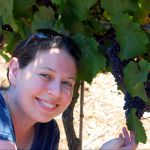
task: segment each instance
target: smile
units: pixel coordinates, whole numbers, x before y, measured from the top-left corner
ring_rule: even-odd
[[[38,102],[41,108],[47,111],[51,111],[55,110],[55,108],[59,105],[55,104],[51,104],[48,102],[39,98],[36,98],[36,99]]]
[[[48,107],[49,108],[55,108],[56,106],[57,105],[50,104],[46,102],[42,101],[39,102],[44,106]]]

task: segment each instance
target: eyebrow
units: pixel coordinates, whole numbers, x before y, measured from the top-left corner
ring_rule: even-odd
[[[76,81],[76,78],[72,77],[68,77],[68,79],[70,79]]]
[[[48,67],[39,67],[39,69],[46,69],[55,73],[56,73],[56,71]],[[74,77],[69,77],[67,78],[75,81],[76,81],[76,78]]]
[[[53,72],[57,72],[56,71],[48,67],[39,67],[39,69],[46,69]]]

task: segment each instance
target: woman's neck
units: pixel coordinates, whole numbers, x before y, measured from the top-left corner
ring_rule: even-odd
[[[18,132],[21,131],[19,129],[15,130],[16,138],[17,148],[19,149],[23,149],[21,150],[26,149],[30,149],[32,145],[34,138],[34,127],[29,130],[25,132],[20,132],[22,133]]]

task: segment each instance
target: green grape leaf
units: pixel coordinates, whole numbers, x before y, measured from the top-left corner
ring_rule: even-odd
[[[62,0],[52,0],[53,4],[55,4],[59,6],[62,4]]]
[[[70,3],[72,3],[72,1],[61,1],[61,3],[57,2],[59,3],[59,7],[58,7],[60,14],[61,17],[60,18],[63,23],[65,29],[69,31],[72,34],[81,33],[85,33],[85,27],[82,21],[80,20],[79,19],[75,13],[74,12],[72,7]]]
[[[148,38],[142,29],[141,29],[139,24],[137,23],[132,22],[129,15],[127,14],[123,14],[121,15],[117,15],[113,17],[112,18],[112,26],[115,28],[116,32],[116,38],[120,44],[121,47],[120,56],[121,59],[126,59],[138,56],[143,54],[147,51],[146,44],[148,44],[149,41]]]
[[[42,6],[38,9],[40,10],[34,14],[32,23],[31,28],[32,32],[34,32],[38,29],[43,28],[41,29],[46,28],[53,28],[53,27],[55,23],[54,12],[51,7],[48,7]]]
[[[90,34],[88,35],[92,34],[91,35],[95,33],[96,34],[100,34],[105,32],[107,30],[104,28],[104,24],[103,26],[102,23],[96,18],[91,18],[87,19],[86,24],[84,24],[85,30],[86,30],[85,34],[87,35]]]
[[[0,35],[2,32],[2,25],[3,25],[2,21],[2,17],[0,17]]]
[[[150,12],[150,1],[140,0],[139,1],[142,9],[149,10]]]
[[[98,0],[82,0],[82,3],[81,0],[72,0],[70,1],[69,2],[69,3],[73,12],[78,19],[82,21],[85,20],[86,20],[87,16],[88,18],[89,12],[89,8],[93,6],[96,2]]]
[[[136,1],[126,0],[112,0],[108,1],[104,0],[101,0],[101,4],[102,8],[104,8],[110,15],[129,12],[134,12],[138,10],[138,6]]]
[[[20,38],[19,34],[18,34],[14,32],[3,31],[3,33],[4,39],[7,44],[6,48],[7,50],[8,53],[9,51],[10,55],[18,42],[19,40],[20,42]]]
[[[32,6],[35,4],[36,0],[14,0],[14,9],[13,10],[15,18],[19,18],[20,19],[19,17],[27,17],[31,15],[32,13]]]
[[[22,20],[16,20],[16,23],[18,27],[18,32],[21,36],[23,40],[24,39],[28,37],[31,33],[31,30],[29,26]]]
[[[68,4],[62,3],[60,10],[61,14],[61,19],[66,30],[67,29],[71,34],[76,33],[78,32],[83,33],[84,31],[83,23],[76,17],[71,8]]]
[[[86,82],[91,83],[93,78],[97,75],[97,73],[101,72],[104,68],[106,63],[106,61],[103,55],[101,55],[98,51],[98,44],[95,40],[94,38],[86,37],[80,34],[78,34],[74,36],[74,39],[76,43],[77,43],[82,52],[82,57],[80,62],[79,75],[79,79],[81,80],[88,81]]]
[[[127,119],[127,124],[128,130],[133,131],[134,131],[136,140],[136,144],[137,143],[141,142],[145,144],[147,140],[147,138],[145,130],[141,121],[139,120],[138,119],[135,114],[136,113],[136,109],[132,109],[130,114],[129,115]]]
[[[140,68],[141,71],[146,73],[147,72],[150,70],[150,63],[149,63],[146,61],[142,59],[141,61],[140,59],[140,62],[138,64]]]
[[[141,60],[139,63],[139,64],[132,62],[127,65],[124,70],[124,81],[127,88],[130,93],[133,97],[135,96],[139,96],[142,100],[148,103],[149,103],[149,101],[146,94],[144,86],[144,82],[147,80],[148,70],[150,70],[150,63],[146,62],[145,60]]]
[[[13,0],[0,0],[0,16],[2,16],[3,25],[4,24],[8,24],[15,30],[17,30],[17,27],[14,20],[13,15]]]

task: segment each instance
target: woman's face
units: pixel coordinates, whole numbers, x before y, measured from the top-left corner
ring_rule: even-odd
[[[15,76],[16,76],[16,85],[14,89],[14,108],[22,117],[26,117],[36,122],[46,122],[50,120],[61,113],[67,108],[71,101],[73,92],[73,88],[75,83],[76,73],[76,66],[74,61],[72,57],[63,50],[62,50],[55,48],[50,49],[52,50],[48,50],[44,52],[40,52],[32,62],[28,64],[28,66],[23,69],[18,69],[18,70]]]

